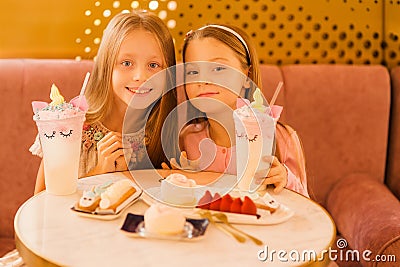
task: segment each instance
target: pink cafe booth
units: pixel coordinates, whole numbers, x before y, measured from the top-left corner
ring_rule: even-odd
[[[308,188],[311,198],[324,207],[331,215],[337,227],[338,238],[345,238],[348,244],[347,249],[362,251],[371,250],[374,255],[380,254],[395,255],[400,259],[400,204],[398,198],[400,194],[400,164],[398,159],[400,152],[399,104],[400,71],[391,71],[395,77],[392,88],[388,69],[382,66],[318,65],[291,65],[283,66],[261,65],[265,98],[270,99],[279,81],[285,82],[276,104],[285,106],[280,120],[290,125],[297,131],[302,140],[305,153],[308,176]],[[3,121],[1,134],[2,150],[0,164],[0,187],[2,191],[0,195],[0,256],[15,247],[13,221],[18,208],[33,194],[36,175],[40,160],[28,151],[35,138],[37,131],[32,116],[31,101],[36,100],[48,101],[51,84],[55,83],[67,100],[78,94],[87,71],[91,71],[92,61],[16,59],[0,59],[0,74],[1,110]],[[361,262],[337,262],[341,266],[394,266],[378,262],[369,262],[361,260]],[[393,110],[391,115],[391,102]]]

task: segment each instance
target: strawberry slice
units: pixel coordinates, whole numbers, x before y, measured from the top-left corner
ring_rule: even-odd
[[[255,204],[249,197],[245,196],[242,207],[241,208],[241,213],[244,214],[256,215],[257,213],[257,208]]]
[[[231,211],[230,210],[231,205],[233,201],[233,198],[228,194],[227,194],[223,196],[221,202],[220,207],[220,211],[227,212]]]
[[[230,212],[239,213],[241,213],[242,201],[240,198],[234,198],[232,203],[230,207]]]
[[[211,192],[207,190],[204,195],[198,202],[197,207],[203,209],[209,209],[210,207],[210,203],[212,202],[213,198]]]
[[[215,194],[209,207],[210,210],[214,210],[219,211],[220,207],[221,201],[222,200],[220,195],[219,193],[215,193]]]

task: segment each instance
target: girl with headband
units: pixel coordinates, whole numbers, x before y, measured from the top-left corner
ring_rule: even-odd
[[[247,34],[234,26],[214,25],[208,25],[188,33],[185,39],[182,52],[185,69],[186,80],[185,91],[190,103],[188,108],[202,113],[201,118],[192,119],[182,132],[181,139],[181,148],[182,152],[180,161],[182,166],[201,170],[236,174],[236,156],[235,143],[231,142],[234,130],[232,113],[241,98],[249,98],[257,87],[262,88],[258,59],[256,51]],[[259,182],[265,185],[271,184],[275,185],[275,192],[279,192],[285,187],[296,191],[308,197],[304,154],[299,137],[291,127],[278,122],[276,126],[276,149],[268,175]],[[222,125],[210,117],[211,113],[219,113],[210,105],[196,104],[196,100],[204,98],[222,103],[231,109],[230,113],[222,114],[232,121]],[[197,69],[193,66],[201,61],[211,63],[209,73],[215,77],[225,77],[225,82],[220,80],[216,83],[205,80],[190,84],[186,81],[196,74],[200,77],[206,68],[199,64]],[[215,149],[204,150],[204,141],[212,142]],[[243,75],[244,79],[236,79],[234,74],[228,68],[234,69]],[[233,80],[237,87],[241,87],[235,92],[228,89]],[[213,160],[206,167],[201,161],[205,158],[210,159],[211,155]],[[180,167],[173,158],[170,163],[175,168]]]

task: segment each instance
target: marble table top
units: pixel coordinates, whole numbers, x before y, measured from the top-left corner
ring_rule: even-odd
[[[113,220],[102,220],[83,217],[70,209],[79,198],[83,189],[107,180],[116,180],[128,177],[129,173],[112,173],[80,179],[77,193],[66,196],[56,196],[43,192],[29,199],[21,206],[16,215],[14,220],[17,247],[28,265],[32,256],[38,258],[47,265],[78,266],[209,266],[298,266],[309,263],[307,257],[301,259],[302,254],[312,252],[319,256],[332,245],[336,234],[335,226],[330,216],[321,206],[297,193],[286,189],[278,194],[274,194],[272,190],[267,190],[277,201],[285,205],[294,212],[293,216],[285,222],[272,225],[235,225],[240,229],[262,240],[264,245],[258,246],[251,242],[239,243],[210,223],[204,236],[198,240],[182,241],[136,238],[125,235],[120,229],[128,213],[143,214],[148,207],[147,203],[140,199],[121,213],[119,217]],[[329,260],[325,259],[325,263],[315,262],[319,266],[323,266]]]

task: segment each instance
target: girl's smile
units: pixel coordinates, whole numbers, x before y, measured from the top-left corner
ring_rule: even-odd
[[[138,95],[144,96],[150,93],[153,89],[153,88],[138,87],[136,86],[131,87],[127,86],[126,89],[130,91],[132,93]]]

